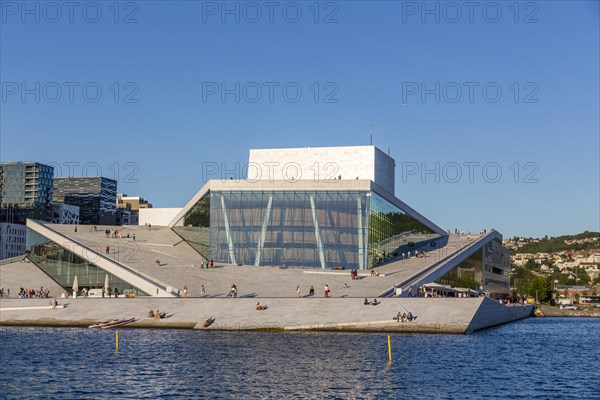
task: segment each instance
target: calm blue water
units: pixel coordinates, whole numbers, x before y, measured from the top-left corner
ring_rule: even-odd
[[[387,362],[387,336],[378,334],[312,333],[233,333],[178,330],[119,330],[120,342],[119,352],[115,354],[113,330],[0,327],[0,397],[4,399],[42,398],[61,399],[100,398],[162,398],[297,399],[301,398],[380,399],[415,398],[482,399],[552,399],[600,399],[600,319],[550,318],[530,319],[465,336],[450,335],[402,334],[392,336],[394,360],[390,366]]]

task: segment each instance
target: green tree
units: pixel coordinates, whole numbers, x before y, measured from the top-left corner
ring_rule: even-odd
[[[552,288],[550,284],[546,278],[542,276],[535,276],[531,281],[529,287],[528,294],[534,297],[537,295],[538,301],[543,302],[548,301],[552,295]]]
[[[524,267],[520,267],[514,266],[513,268],[512,275],[513,287],[515,287],[519,295],[526,295],[528,292],[530,283],[534,276],[534,274],[528,269]]]
[[[524,265],[525,268],[532,271],[536,271],[540,269],[540,265],[537,264],[534,260],[535,259],[528,259],[528,260]]]

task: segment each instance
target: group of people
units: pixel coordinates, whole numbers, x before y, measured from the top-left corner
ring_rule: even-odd
[[[354,280],[358,279],[358,270],[354,269],[352,270],[351,271],[351,279]]]
[[[259,303],[261,302],[258,302],[256,306],[256,310],[263,311],[261,310],[266,310],[267,308],[267,306],[264,306]]]
[[[148,318],[152,318],[156,320],[164,319],[166,316],[166,312],[161,312],[157,309],[155,313],[151,308],[148,313]]]
[[[105,229],[105,234],[106,238],[114,238],[121,239],[123,238],[123,234],[122,230],[114,229],[116,230]],[[136,239],[136,235],[134,232],[133,234],[127,233],[125,237],[128,238],[132,238],[134,242]]]
[[[401,322],[411,322],[415,319],[414,318],[411,312],[406,313],[398,312],[396,316],[393,319],[397,321],[398,323]]]
[[[375,305],[382,304],[376,298],[371,302],[367,299],[369,298],[365,298],[363,304],[366,305]]]
[[[105,295],[108,295],[108,297],[111,297],[111,295],[114,295],[115,298],[118,298],[121,293],[120,292],[117,287],[113,287],[115,288],[111,291],[111,289],[109,286],[107,289],[103,289],[102,293],[102,297],[105,297]],[[131,297],[129,296],[125,295],[127,296],[125,297]],[[135,298],[135,295],[134,296]]]
[[[49,307],[50,305],[52,309],[56,309],[58,305],[58,302],[56,298],[53,299],[49,301]]]
[[[386,252],[383,252],[383,255],[373,260],[373,267],[381,265],[386,262],[398,259],[401,260],[407,260],[414,256],[417,257],[424,257],[425,253],[423,251],[415,250],[413,252],[409,251],[400,253],[396,252],[386,254]]]
[[[469,236],[471,235],[470,231],[469,230],[466,234],[465,231],[460,230],[457,228],[454,229],[454,234],[459,235],[459,236],[462,235],[464,236],[465,234]],[[479,233],[480,235],[485,234],[487,234],[487,229],[481,229]],[[448,229],[447,233],[450,234],[450,229]]]
[[[10,289],[8,288],[7,287],[6,292],[4,288],[0,288],[0,298],[5,296],[10,297]]]
[[[375,269],[371,269],[370,277],[371,276],[379,276],[379,271]]]
[[[202,269],[206,268],[207,270],[209,267],[212,268],[214,267],[214,261],[211,259],[205,259],[201,265],[200,268]]]
[[[21,298],[49,298],[49,289],[45,289],[41,286],[39,290],[33,289],[25,289],[21,286],[20,289],[18,293],[18,297]],[[3,288],[0,292],[0,297],[3,297],[4,293],[4,292]],[[8,289],[7,296],[10,296],[10,289]]]

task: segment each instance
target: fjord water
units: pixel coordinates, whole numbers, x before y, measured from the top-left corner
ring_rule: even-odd
[[[388,399],[406,398],[493,399],[525,398],[530,399],[600,399],[600,319],[560,318],[531,318],[468,335],[392,334],[393,363],[387,364],[387,334],[337,333],[221,332],[211,331],[119,329],[119,353],[115,352],[115,330],[0,327],[0,399],[42,398],[63,399],[95,398],[118,399],[222,398],[275,399],[291,398]]]

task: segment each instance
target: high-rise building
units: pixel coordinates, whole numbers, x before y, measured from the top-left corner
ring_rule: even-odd
[[[54,199],[55,203],[62,203],[72,205],[79,206],[79,220],[81,224],[100,225],[115,225],[116,219],[116,203],[117,181],[103,177],[70,177],[66,178],[54,178]]]
[[[24,224],[27,218],[45,221],[50,221],[52,216],[53,188],[53,167],[35,162],[2,162],[0,166],[0,221],[15,224]]]
[[[1,162],[0,167],[0,259],[15,257],[24,254],[26,237],[25,223],[27,218],[44,221],[50,221],[52,217],[53,183],[53,167],[35,162]]]

